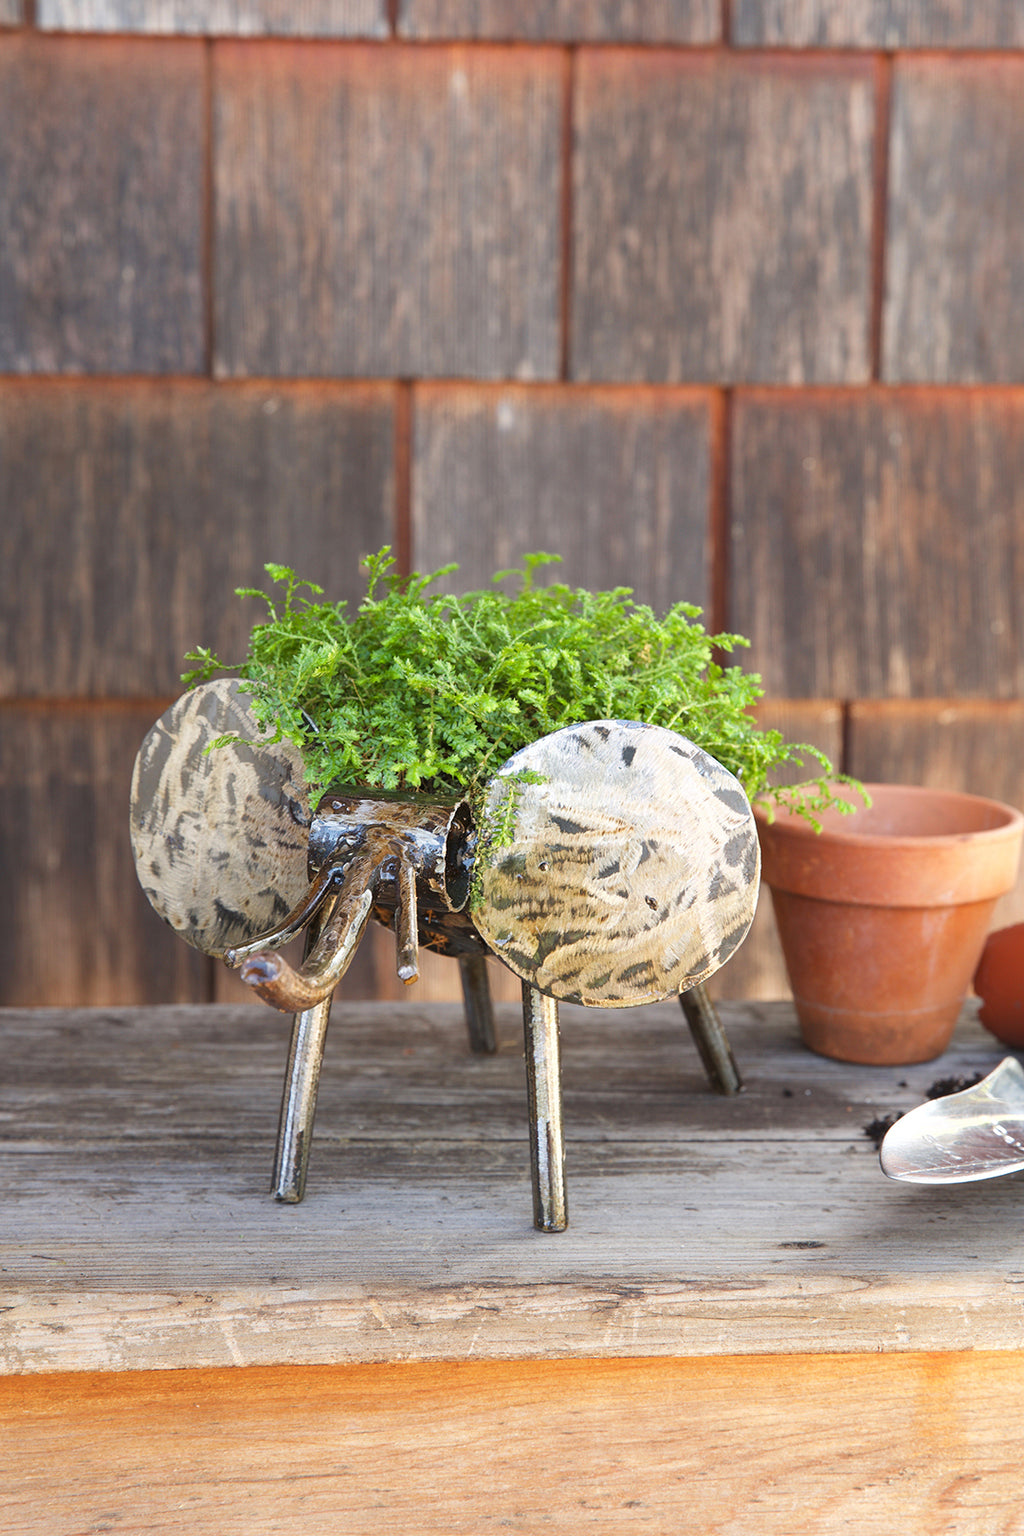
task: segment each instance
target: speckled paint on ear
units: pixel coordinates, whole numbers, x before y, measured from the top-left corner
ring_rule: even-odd
[[[518,975],[557,1000],[602,1006],[630,1006],[662,999],[692,987],[718,969],[745,938],[756,908],[760,868],[759,843],[750,805],[739,781],[704,751],[674,732],[647,724],[609,720],[576,725],[548,735],[515,754],[488,785],[474,875],[473,920],[490,947]],[[488,835],[500,824],[501,836]]]
[[[299,751],[289,743],[261,744],[259,727],[236,680],[222,679],[199,686],[176,701],[151,728],[137,754],[131,789],[130,828],[137,873],[145,894],[158,914],[193,946],[216,957],[275,925],[297,904],[307,888],[307,837],[311,809]],[[219,735],[238,734],[245,740],[207,752],[207,748]]]

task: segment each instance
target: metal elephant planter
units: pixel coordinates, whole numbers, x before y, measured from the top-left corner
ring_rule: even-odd
[[[192,945],[231,964],[266,1002],[295,1015],[278,1138],[273,1190],[280,1201],[303,1198],[321,1060],[331,1000],[371,917],[395,930],[399,977],[414,982],[420,945],[459,960],[471,1048],[496,1050],[485,959],[497,955],[522,981],[535,1225],[545,1231],[563,1230],[566,1220],[557,1003],[623,1008],[678,995],[712,1086],[729,1094],[741,1085],[731,1052],[702,984],[740,945],[752,921],[759,883],[759,845],[750,807],[738,781],[703,751],[669,730],[634,722],[592,721],[559,730],[516,753],[489,781],[476,816],[466,802],[337,786],[311,805],[299,751],[286,742],[266,745],[236,681],[205,683],[177,701],[152,728],[139,751],[132,783],[131,833],[139,881],[156,911]],[[295,969],[276,951],[305,929],[305,962]],[[227,733],[243,740],[210,750]]]

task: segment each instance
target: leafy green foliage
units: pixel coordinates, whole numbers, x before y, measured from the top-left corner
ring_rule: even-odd
[[[457,569],[453,564],[429,575],[398,576],[389,547],[367,559],[367,595],[351,615],[345,603],[322,602],[322,589],[279,564],[264,567],[284,598],[244,588],[237,594],[265,601],[269,613],[251,632],[248,655],[240,666],[228,668],[205,648],[189,653],[196,667],[182,679],[189,686],[221,670],[233,670],[250,684],[252,710],[263,727],[299,746],[314,787],[340,783],[479,795],[487,779],[518,749],[561,727],[591,719],[627,719],[660,725],[684,735],[709,752],[740,779],[751,798],[768,791],[809,815],[836,800],[829,761],[814,747],[786,743],[779,732],[758,730],[748,710],[762,694],[759,677],[715,659],[747,643],[740,635],[709,635],[698,621],[701,609],[679,602],[660,621],[649,607],[634,603],[629,588],[597,592],[534,583],[535,571],[558,556],[529,554],[520,570],[498,573],[491,589],[458,596],[426,593],[433,582]],[[769,775],[780,765],[809,758],[820,772],[806,784],[781,791],[769,791]]]

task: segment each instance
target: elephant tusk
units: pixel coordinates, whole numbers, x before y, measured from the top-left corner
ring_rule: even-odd
[[[226,951],[224,958],[229,967],[236,968],[249,958],[265,950],[276,949],[296,936],[317,913],[330,895],[342,882],[345,871],[339,863],[326,866],[310,885],[302,899],[280,924],[245,944],[236,946]]]
[[[398,868],[398,900],[395,917],[395,924],[397,951],[397,973],[400,980],[407,985],[415,982],[419,977],[418,960],[418,913],[415,869],[411,862],[400,858]]]
[[[354,955],[372,909],[376,887],[380,879],[380,848],[355,855],[348,868],[343,889],[319,939],[300,969],[294,969],[282,955],[262,951],[243,960],[240,970],[241,979],[266,1002],[283,1012],[296,1013],[314,1007],[327,999],[344,975]]]

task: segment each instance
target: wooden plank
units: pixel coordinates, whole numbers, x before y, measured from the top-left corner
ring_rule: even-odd
[[[171,34],[329,36],[387,37],[387,0],[211,0],[138,0],[35,0],[38,27],[66,31],[108,31]]]
[[[224,42],[216,46],[214,115],[216,199],[215,293],[216,367],[221,374],[324,374],[555,377],[559,359],[561,132],[564,62],[554,50],[376,48],[369,44],[314,51],[284,43],[268,49]]]
[[[1019,192],[1024,164],[1024,128],[1018,106],[1024,83],[1024,58],[900,60],[894,68],[883,332],[883,376],[890,381],[1000,382],[1024,380],[1024,320],[1018,298],[1024,279],[1024,219]]]
[[[6,567],[20,574],[0,599],[8,641],[0,667],[0,693],[16,696],[172,696],[178,692],[186,653],[201,643],[231,661],[240,660],[260,606],[234,598],[236,585],[266,588],[265,561],[289,563],[336,598],[356,599],[363,590],[359,557],[394,539],[393,396],[388,386],[329,388],[317,385],[221,387],[199,384],[152,385],[135,381],[131,384],[0,383],[0,503],[16,510],[0,530],[0,547]]]
[[[205,364],[202,277],[203,56],[199,44],[183,41],[156,45],[115,40],[46,39],[23,31],[0,37],[0,223],[4,230],[4,258],[0,270],[0,370],[13,373],[200,372]]]
[[[905,48],[1013,48],[1024,44],[1024,18],[1017,0],[733,0],[731,41],[738,46]]]
[[[792,697],[858,698],[886,696],[1013,698],[1024,692],[1024,652],[1018,596],[1024,576],[1024,401],[1015,392],[873,391],[814,395],[742,392],[735,402],[732,442],[729,626],[751,637],[750,667],[761,672],[769,693]]]
[[[414,392],[412,525],[414,559],[422,570],[457,560],[461,570],[447,585],[465,591],[488,583],[494,572],[517,565],[525,553],[546,549],[563,555],[563,564],[542,569],[537,578],[597,589],[625,585],[658,612],[683,599],[706,607],[710,599],[709,542],[711,403],[706,393],[693,391],[598,390],[511,386],[481,388],[419,385]]]
[[[860,702],[851,706],[849,732],[851,772],[870,781],[917,784],[983,795],[1024,809],[1024,762],[1020,751],[1024,735],[1024,704],[1017,702],[938,700],[905,702],[885,701]],[[993,929],[1024,921],[1024,872],[1022,868],[1015,890],[999,900],[992,924]]]
[[[0,1001],[7,1005],[116,1004],[201,1001],[209,995],[209,963],[161,923],[138,887],[128,839],[127,805],[131,770],[138,744],[160,707],[145,705],[44,708],[5,706],[0,711],[0,866],[9,873],[0,884]]]
[[[537,0],[527,7],[512,0],[399,0],[398,35],[410,38],[485,38],[489,39],[576,42],[585,41],[667,43],[714,43],[721,39],[721,22],[717,0],[592,0]]]
[[[532,1229],[520,1016],[516,1007],[499,1008],[497,1056],[471,1056],[458,1010],[442,1005],[345,1004],[337,1009],[325,1062],[309,1192],[302,1206],[278,1206],[266,1195],[289,1022],[268,1008],[30,1011],[0,1014],[5,1083],[0,1136],[8,1176],[0,1251],[0,1360],[9,1372],[452,1358],[593,1357],[1019,1348],[1019,1261],[1015,1237],[1019,1186],[1011,1179],[931,1189],[885,1181],[864,1125],[922,1101],[937,1077],[991,1070],[1004,1050],[966,1014],[942,1062],[888,1069],[845,1066],[802,1050],[789,1004],[722,1004],[723,1017],[747,1083],[745,1093],[728,1100],[709,1092],[677,1005],[621,1011],[562,1010],[571,1226],[557,1238]]]
[[[758,906],[750,932],[739,949],[708,984],[714,998],[742,999],[789,998],[791,991],[779,943],[769,890],[762,885]],[[843,710],[836,702],[763,699],[756,708],[758,726],[764,730],[779,730],[786,741],[812,744],[822,750],[836,769],[842,768],[843,734]],[[775,784],[795,783],[817,775],[817,767],[812,757],[802,767],[795,762],[772,775]]]
[[[1020,1536],[1019,1427],[1024,1391],[1015,1355],[976,1354],[714,1360],[555,1361],[174,1372],[10,1380],[0,1388],[6,1473],[0,1508],[3,1530],[23,1536],[100,1529],[224,1536],[274,1529],[290,1536],[395,1531],[463,1536],[506,1530],[719,1532],[750,1536],[813,1536],[853,1529],[865,1536],[930,1536],[943,1529],[965,1536]]]
[[[868,379],[874,84],[870,66],[859,60],[788,60],[783,69],[774,61],[720,53],[695,56],[665,51],[584,50],[579,56],[575,91],[571,374],[581,380],[859,382]]]

